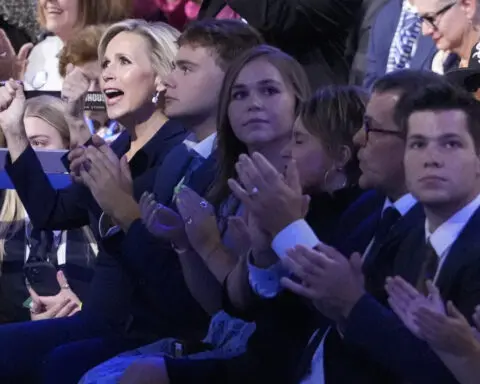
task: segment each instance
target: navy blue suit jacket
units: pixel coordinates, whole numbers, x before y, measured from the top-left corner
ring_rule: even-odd
[[[48,180],[32,148],[28,147],[14,164],[8,163],[6,169],[28,213],[33,226],[39,229],[74,229],[88,224],[99,241],[98,220],[102,211],[88,189],[84,185],[74,184],[64,189],[55,190]],[[132,312],[143,313],[145,318],[156,316],[145,304],[145,298],[137,288],[137,281],[119,260],[105,252],[99,240],[100,251],[96,260],[95,274],[91,283],[90,292],[82,311],[82,317],[96,329],[103,326],[105,330],[123,331]],[[129,163],[134,183],[134,195],[138,199],[144,191],[152,189],[155,169],[159,166],[172,148],[183,141],[187,131],[176,121],[168,121],[141,150],[136,153]],[[127,152],[130,145],[130,137],[126,131],[110,146],[119,157]],[[153,332],[145,327],[142,331]],[[169,292],[165,297],[173,296]],[[184,304],[178,301],[178,305]]]
[[[150,308],[158,315],[141,318],[137,316],[133,325],[137,328],[152,327],[160,332],[164,329],[172,330],[169,324],[175,324],[178,329],[186,330],[187,334],[170,333],[169,336],[204,338],[205,328],[208,324],[208,316],[193,298],[185,284],[178,256],[169,243],[162,241],[150,234],[139,218],[130,227],[126,234],[121,233],[103,240],[103,244],[108,251],[124,264],[136,279],[138,286],[144,292]],[[183,144],[173,149],[165,159],[163,164],[155,171],[149,191],[154,191],[157,201],[167,206],[171,204],[175,186],[181,181],[189,165],[191,159]],[[213,153],[193,174],[188,185],[200,195],[204,195],[214,178],[216,166],[216,158]]]
[[[417,338],[405,328],[397,316],[370,296],[366,294],[354,308],[347,320],[345,331],[345,341],[360,348],[395,374],[397,378],[413,383],[457,383],[454,378],[426,343]],[[478,229],[480,225],[480,211],[478,209],[452,246],[441,270],[437,283],[443,299],[453,301],[466,318],[470,320],[475,307],[480,301],[480,241],[478,237]],[[422,222],[403,242],[396,258],[394,272],[413,284],[416,282],[425,253],[425,240],[424,225]]]
[[[375,82],[379,78],[386,74],[386,70],[390,48],[398,25],[402,7],[402,0],[390,0],[378,13],[375,22],[371,31],[368,50],[366,73],[364,81],[365,88],[370,88]],[[418,40],[416,50],[410,64],[411,69],[420,69],[431,70],[431,66],[433,57],[436,52],[436,47],[431,37],[421,35]]]

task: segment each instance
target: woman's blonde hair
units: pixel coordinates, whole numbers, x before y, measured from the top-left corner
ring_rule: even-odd
[[[99,61],[103,60],[107,46],[113,38],[122,32],[127,32],[134,33],[144,38],[148,43],[151,49],[151,58],[152,66],[157,75],[163,78],[171,72],[173,63],[178,50],[177,40],[180,36],[180,32],[173,27],[163,22],[149,23],[143,20],[137,19],[130,19],[113,24],[109,27],[104,34],[99,44],[98,53]]]
[[[74,28],[79,30],[88,25],[104,24],[113,23],[132,17],[133,11],[133,0],[78,0],[78,19]],[[40,25],[45,28],[46,24],[45,16],[40,1],[38,1],[37,10],[37,17]]]
[[[65,108],[63,103],[60,99],[46,95],[42,95],[27,100],[24,118],[29,117],[35,117],[43,120],[57,130],[61,137],[65,148],[69,148],[70,134],[68,124],[65,118]],[[0,212],[0,263],[5,255],[5,243],[9,236],[12,236],[20,230],[24,225],[26,212],[20,199],[16,191],[12,189],[4,190],[4,197]],[[94,237],[90,229],[87,225],[83,230],[85,237],[90,244],[96,244]],[[0,147],[6,147],[6,142],[3,133],[0,137]]]

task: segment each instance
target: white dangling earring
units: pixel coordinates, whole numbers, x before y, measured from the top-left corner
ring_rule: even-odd
[[[159,99],[160,93],[161,92],[157,91],[156,92],[153,97],[152,99],[152,103],[155,104],[157,104]]]

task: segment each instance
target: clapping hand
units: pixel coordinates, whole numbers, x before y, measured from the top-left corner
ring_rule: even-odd
[[[472,328],[466,319],[455,306],[452,302],[443,303],[439,290],[431,281],[426,282],[429,294],[427,298],[421,294],[407,282],[399,277],[387,279],[387,291],[389,295],[389,303],[394,311],[414,334],[426,341],[437,352],[461,356],[468,356],[480,349],[479,338],[479,333],[476,329]]]
[[[155,201],[154,195],[145,192],[140,199],[140,206],[142,222],[150,233],[154,236],[159,238],[165,241],[172,242],[177,246],[183,248],[188,246],[188,241],[185,234],[184,223],[181,216],[171,209]]]
[[[72,316],[81,310],[81,303],[79,299],[71,289],[65,276],[62,271],[57,271],[57,280],[62,290],[56,296],[40,296],[29,286],[27,286],[32,301],[30,310],[31,314],[31,318],[33,321]]]
[[[388,301],[391,308],[402,321],[409,330],[418,337],[423,339],[424,335],[418,326],[415,315],[420,308],[428,308],[433,312],[445,314],[445,310],[444,305],[437,290],[429,280],[426,284],[430,294],[427,298],[401,277],[398,276],[393,278],[387,278],[385,288],[389,296]]]
[[[200,255],[205,258],[208,258],[210,254],[222,244],[220,235],[213,206],[194,191],[188,187],[184,186],[176,196],[176,204],[179,212],[185,225],[185,230],[191,247]]]
[[[335,321],[339,321],[347,317],[353,307],[364,294],[364,279],[361,268],[361,256],[355,252],[349,259],[333,248],[323,244],[319,244],[313,250],[302,246],[298,246],[288,252],[284,263],[287,268],[299,281],[286,277],[281,280],[282,285],[293,292],[304,297],[311,299],[317,308],[326,316]]]
[[[239,182],[230,178],[228,182],[233,193],[257,219],[260,226],[274,236],[288,225],[297,220],[305,217],[309,203],[309,197],[303,195],[296,164],[292,159],[287,166],[285,177],[280,173],[261,154],[255,153],[250,157],[244,154],[240,156],[236,166]]]

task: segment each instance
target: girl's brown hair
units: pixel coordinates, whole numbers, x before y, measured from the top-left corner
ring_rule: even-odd
[[[231,64],[226,72],[219,98],[220,102],[217,117],[217,148],[219,169],[216,179],[208,195],[209,201],[217,207],[231,194],[227,183],[228,179],[237,177],[235,165],[240,154],[247,152],[246,145],[238,139],[234,133],[229,119],[228,112],[231,99],[232,88],[241,70],[248,64],[256,60],[264,60],[276,68],[279,72],[288,89],[294,94],[296,102],[296,114],[298,113],[303,102],[307,100],[311,92],[309,83],[303,67],[292,57],[278,49],[267,45],[260,45],[245,52],[241,55]]]

